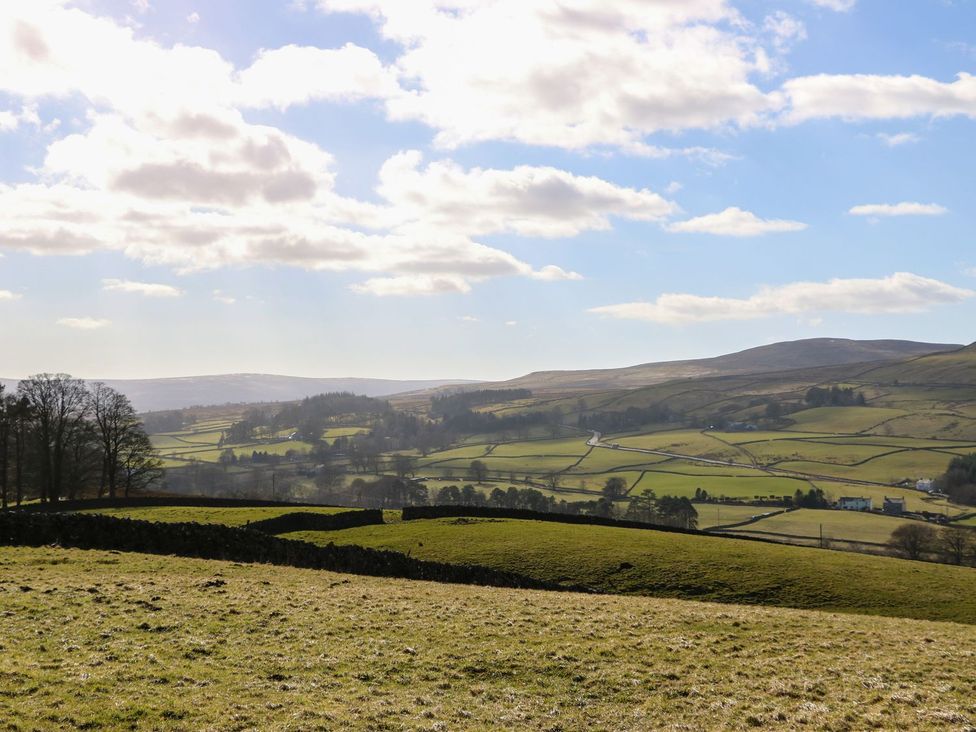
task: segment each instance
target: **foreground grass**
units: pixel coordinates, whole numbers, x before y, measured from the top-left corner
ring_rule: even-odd
[[[501,590],[350,576],[316,571],[142,555],[55,549],[0,548],[0,610],[6,631],[0,641],[0,716],[6,729],[434,730],[467,729],[601,730],[795,728],[844,730],[965,728],[976,720],[972,668],[976,660],[976,638],[971,626],[668,600]]]
[[[399,524],[358,527],[335,532],[297,532],[283,536],[325,544],[333,542],[396,550],[418,558],[461,564],[475,564],[524,574],[543,580],[583,586],[607,592],[827,610],[950,621],[976,624],[976,569],[724,538],[683,535],[636,529],[529,521],[462,518],[406,521]]]
[[[204,524],[220,524],[230,526],[244,526],[249,523],[273,518],[290,513],[316,513],[330,515],[352,510],[344,507],[304,507],[300,506],[264,507],[209,507],[187,506],[149,506],[151,507],[107,508],[86,509],[78,513],[97,513],[119,518],[171,523],[176,522],[192,522]]]

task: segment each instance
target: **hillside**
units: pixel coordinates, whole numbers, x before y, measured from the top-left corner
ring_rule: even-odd
[[[649,530],[504,519],[453,518],[408,521],[346,529],[338,532],[298,532],[284,537],[314,542],[349,544],[392,550],[421,559],[465,565],[470,564],[524,574],[536,580],[588,587],[603,592],[786,607],[976,623],[976,571],[967,568],[716,537],[667,533]]]
[[[972,695],[973,627],[945,623],[655,599],[495,589],[341,575],[323,571],[96,551],[6,548],[0,554],[0,612],[5,618],[0,716],[10,729],[331,729],[488,730],[492,729],[599,730],[797,728],[824,729],[964,729],[976,716]]]
[[[380,397],[402,392],[451,385],[475,383],[463,380],[396,380],[361,378],[314,378],[259,374],[228,374],[202,376],[147,379],[105,379],[105,383],[128,396],[138,411],[153,411],[179,409],[195,406],[285,401],[295,401],[315,394],[346,391],[373,397]],[[17,381],[13,379],[0,379],[0,383],[9,389],[16,388]]]
[[[819,338],[771,344],[711,358],[651,363],[617,369],[540,371],[507,381],[480,385],[486,388],[526,388],[538,392],[618,389],[639,387],[679,379],[775,372],[805,368],[899,360],[961,348],[957,345],[894,340],[879,340],[861,341],[845,339]]]
[[[866,370],[858,376],[859,380],[886,384],[899,383],[905,385],[936,385],[963,386],[976,385],[976,343],[950,352],[929,354],[897,363],[880,366]]]

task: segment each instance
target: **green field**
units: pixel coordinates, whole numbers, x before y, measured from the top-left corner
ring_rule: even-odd
[[[637,529],[515,520],[462,519],[412,521],[348,529],[340,532],[298,532],[285,538],[359,545],[396,550],[420,558],[461,564],[470,563],[527,574],[537,578],[572,585],[579,584],[605,592],[817,609],[976,623],[976,571],[968,568],[713,537],[692,536]]]
[[[886,543],[895,529],[901,525],[919,522],[884,515],[836,510],[799,509],[760,520],[740,529],[745,532],[766,532],[807,537],[819,537],[822,526],[824,539],[844,540],[857,542]]]
[[[185,506],[151,506],[153,507],[87,509],[79,512],[102,514],[120,518],[159,522],[191,522],[209,524],[220,524],[230,526],[243,526],[251,522],[261,521],[290,513],[314,513],[330,515],[355,509],[340,507],[301,506],[287,507],[207,507]]]
[[[0,612],[5,618],[0,716],[6,729],[491,730],[495,729],[596,730],[795,728],[822,729],[964,729],[976,715],[971,672],[976,643],[971,627],[954,624],[652,599],[503,590],[361,577],[309,570],[93,551],[17,548],[0,550]]]
[[[817,432],[838,433],[856,433],[868,431],[880,424],[907,414],[902,410],[871,407],[820,407],[791,414],[789,418],[795,423],[792,429]]]

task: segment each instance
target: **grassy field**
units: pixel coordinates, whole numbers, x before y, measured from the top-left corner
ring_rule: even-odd
[[[286,537],[325,543],[355,544],[395,550],[424,559],[489,566],[566,584],[579,584],[607,592],[839,611],[976,623],[976,569],[730,539],[675,534],[638,529],[512,520],[463,519],[413,521],[348,529],[340,532],[300,532]]]
[[[121,518],[170,523],[177,522],[191,522],[209,524],[220,524],[230,526],[243,526],[251,522],[261,521],[290,513],[316,513],[330,515],[354,509],[341,507],[225,507],[167,506],[129,508],[103,508],[83,510],[79,513],[96,513]]]
[[[128,554],[20,548],[0,550],[0,610],[5,617],[0,713],[7,729],[490,730],[494,729],[595,730],[796,728],[823,729],[963,729],[976,718],[971,671],[976,645],[971,626],[654,599],[501,590],[360,577],[307,570]]]
[[[819,537],[822,525],[824,538],[859,542],[886,543],[895,529],[901,525],[918,522],[879,514],[834,510],[799,509],[760,520],[743,528],[742,531],[758,531],[809,537]]]

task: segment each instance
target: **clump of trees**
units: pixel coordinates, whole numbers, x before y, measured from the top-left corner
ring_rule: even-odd
[[[648,523],[671,526],[687,529],[697,529],[698,512],[688,497],[678,497],[666,495],[658,498],[652,489],[646,489],[640,494],[630,498],[624,518]]]
[[[812,407],[837,406],[866,406],[866,399],[863,393],[857,392],[852,387],[841,387],[836,385],[829,388],[813,387],[808,390],[805,396],[805,402]]]
[[[930,558],[937,559],[959,565],[976,562],[976,532],[960,527],[949,527],[938,529],[929,524],[918,522],[912,522],[901,525],[893,531],[888,545],[898,554],[908,559],[916,560]]]
[[[798,488],[792,499],[792,506],[799,508],[830,508],[830,502],[822,489],[818,488],[811,488],[805,492]]]
[[[430,412],[433,417],[451,416],[469,411],[471,407],[530,398],[533,394],[529,389],[498,389],[466,391],[432,396]]]
[[[936,486],[940,491],[946,494],[954,501],[971,505],[976,505],[976,453],[970,455],[953,458],[949,464],[947,471],[937,479]]]
[[[4,507],[33,497],[48,502],[93,495],[115,497],[146,489],[161,477],[162,470],[142,423],[126,396],[101,383],[88,384],[65,374],[40,374],[21,381],[13,394],[6,394],[0,385],[0,502]]]
[[[577,426],[582,429],[599,431],[604,433],[628,431],[649,424],[663,423],[673,421],[677,415],[666,406],[656,405],[647,407],[637,407],[633,406],[621,411],[610,411],[585,414],[581,413],[577,420]]]

